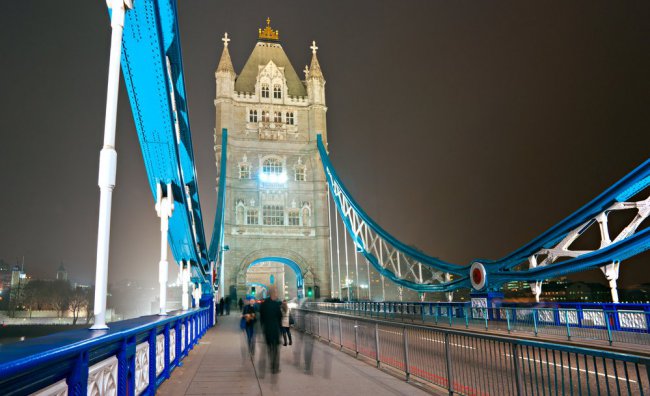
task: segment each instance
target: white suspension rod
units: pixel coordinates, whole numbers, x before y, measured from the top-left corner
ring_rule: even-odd
[[[112,203],[112,192],[115,186],[117,154],[115,148],[116,122],[120,72],[120,62],[124,21],[126,8],[132,8],[131,0],[110,0],[109,5],[112,10],[111,23],[112,28],[107,93],[103,148],[100,153],[98,184],[100,188],[100,202],[98,228],[94,306],[94,324],[91,329],[99,330],[108,329],[106,322],[106,306],[107,284],[109,253],[110,229],[110,222]]]
[[[330,288],[330,297],[333,298],[334,296],[334,280],[333,257],[332,233],[331,224],[331,204],[330,206],[331,195],[330,191],[329,184],[327,184],[327,197],[328,219],[329,242],[330,258],[330,275],[331,279]]]
[[[358,253],[355,248],[354,254],[355,262],[355,271],[356,279],[357,301],[359,301],[361,296],[360,295],[360,287],[359,276],[358,257]]]
[[[349,267],[348,246],[347,239],[348,241],[347,227],[343,226],[344,236],[344,241],[345,257],[346,277],[347,299],[349,301],[351,300],[350,295],[350,288]]]
[[[340,241],[339,236],[338,221],[338,217],[335,213],[335,220],[336,228],[335,226],[337,247],[336,249],[337,251],[337,260],[338,280],[338,297],[340,300],[341,296],[341,278],[340,257]]]

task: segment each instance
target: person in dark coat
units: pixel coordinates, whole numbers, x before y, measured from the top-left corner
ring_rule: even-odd
[[[254,306],[255,300],[251,297],[247,305],[243,306],[242,313],[242,317],[245,321],[245,326],[243,330],[245,331],[247,338],[248,349],[251,355],[254,355],[255,345],[254,326],[257,319],[257,314]]]
[[[272,374],[277,374],[279,371],[279,350],[281,327],[282,314],[281,307],[281,302],[278,300],[276,287],[269,288],[269,297],[263,301],[260,307],[260,321],[264,335],[270,362],[270,369]]]
[[[239,310],[241,311],[243,308],[244,303],[242,298],[240,298],[238,302]]]
[[[230,310],[231,300],[230,296],[226,296],[225,301],[225,305],[226,315],[230,315]]]
[[[224,315],[224,309],[225,301],[223,297],[219,299],[219,315],[222,316]]]

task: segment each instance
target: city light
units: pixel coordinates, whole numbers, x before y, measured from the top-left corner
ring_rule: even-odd
[[[267,183],[279,184],[287,182],[288,178],[286,173],[268,173],[260,172],[259,177],[260,181]]]

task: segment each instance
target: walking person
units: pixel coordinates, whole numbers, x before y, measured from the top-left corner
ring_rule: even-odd
[[[222,316],[224,315],[224,309],[225,301],[223,297],[221,297],[219,303],[219,315]]]
[[[242,311],[244,303],[242,298],[240,298],[238,302],[239,311]]]
[[[230,311],[231,307],[230,308],[231,303],[231,299],[230,296],[226,296],[225,301],[225,303],[226,315],[230,315]]]
[[[290,330],[290,326],[291,324],[290,320],[291,310],[286,299],[282,302],[281,309],[282,314],[281,325],[281,329],[283,340],[283,346],[287,346],[287,337],[289,341],[288,345],[292,345],[292,338]]]
[[[245,323],[244,328],[247,338],[248,349],[251,355],[254,355],[255,340],[254,333],[254,328],[257,317],[254,305],[255,301],[253,298],[250,298],[247,305],[243,306],[242,313],[242,319]]]
[[[260,307],[260,320],[264,334],[270,365],[271,374],[275,374],[279,373],[279,354],[280,332],[282,316],[281,305],[277,298],[277,290],[274,286],[269,289],[269,297],[264,300]]]

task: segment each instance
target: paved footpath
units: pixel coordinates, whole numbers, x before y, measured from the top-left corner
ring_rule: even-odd
[[[264,359],[259,359],[265,356],[262,337],[257,338],[255,358],[251,359],[246,350],[244,334],[239,330],[239,315],[233,315],[220,317],[218,326],[212,327],[183,361],[183,365],[174,370],[169,380],[165,381],[158,390],[158,395],[335,395],[426,395],[430,393],[378,369],[369,364],[294,330],[292,346],[280,346],[281,354],[280,373],[272,375],[265,368]],[[311,361],[311,367],[306,370],[305,365]]]

